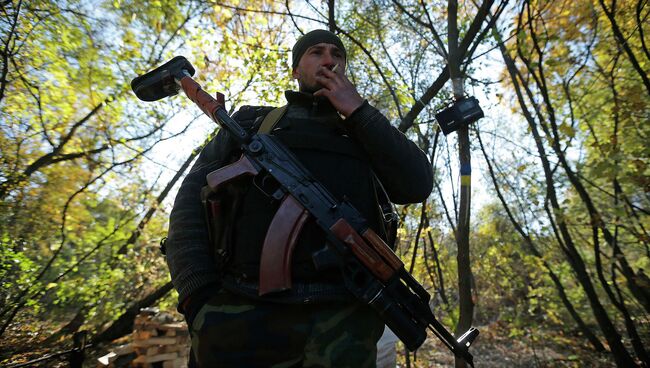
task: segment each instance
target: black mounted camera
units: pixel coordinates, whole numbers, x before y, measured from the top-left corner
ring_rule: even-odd
[[[476,98],[472,96],[469,97],[464,97],[455,101],[442,110],[438,112],[435,116],[444,134],[447,135],[455,131],[464,126],[467,126],[485,116]]]

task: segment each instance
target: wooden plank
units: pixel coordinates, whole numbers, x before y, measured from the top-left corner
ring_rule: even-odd
[[[146,340],[142,340],[134,341],[133,344],[134,347],[146,347],[154,345],[172,345],[177,343],[177,342],[176,338],[172,337],[153,337],[151,338]]]
[[[167,361],[163,362],[163,368],[186,368],[187,366],[187,359],[179,358],[176,359],[172,361]]]
[[[97,359],[99,363],[103,366],[109,366],[110,363],[117,359],[118,355],[116,353],[112,352],[109,353]]]
[[[187,327],[186,323],[180,322],[176,322],[178,323],[169,323],[160,325],[159,328],[165,330],[171,330],[169,329],[178,330],[185,330],[188,328]]]
[[[175,353],[163,353],[165,354],[160,354],[153,356],[140,356],[133,360],[133,363],[148,363],[161,362],[165,361],[174,360],[178,358],[178,355]]]

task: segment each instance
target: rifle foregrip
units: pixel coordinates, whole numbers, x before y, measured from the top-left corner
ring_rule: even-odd
[[[271,223],[267,232],[262,249],[260,262],[259,285],[259,294],[260,296],[270,293],[290,289],[292,285],[291,280],[291,263],[293,251],[299,235],[306,221],[309,217],[309,212],[292,196],[286,195],[282,202]]]
[[[405,265],[403,263],[392,250],[384,241],[380,236],[375,233],[372,229],[369,228],[361,235],[366,239],[369,244],[395,272],[399,270]]]
[[[213,171],[206,176],[208,185],[212,191],[217,191],[222,186],[230,182],[243,176],[252,176],[256,175],[260,172],[251,161],[244,155],[236,162]]]
[[[356,258],[364,264],[381,282],[386,283],[395,274],[395,270],[384,260],[378,252],[363,239],[345,219],[341,218],[335,224],[331,226],[330,230],[334,233],[336,237],[349,247]]]

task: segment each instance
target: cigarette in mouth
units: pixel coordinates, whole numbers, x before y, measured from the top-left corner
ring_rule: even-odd
[[[336,72],[336,71],[339,66],[339,64],[335,64],[331,69],[332,72]]]

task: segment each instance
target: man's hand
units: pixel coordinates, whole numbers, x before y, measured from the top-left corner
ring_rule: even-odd
[[[364,100],[358,93],[355,87],[344,74],[343,70],[337,70],[333,71],[323,67],[321,73],[316,76],[316,81],[321,84],[323,88],[315,92],[313,96],[325,96],[337,110],[346,118],[359,107],[363,104]]]

